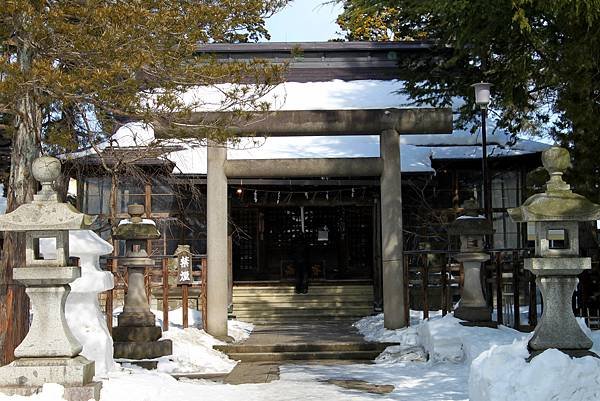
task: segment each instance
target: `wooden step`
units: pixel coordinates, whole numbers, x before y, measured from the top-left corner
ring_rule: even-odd
[[[317,300],[301,301],[296,300],[288,301],[272,300],[274,301],[234,302],[234,310],[263,310],[266,308],[271,309],[294,308],[307,309],[305,308],[326,309],[335,309],[345,307],[353,308],[370,306],[372,304],[372,300],[367,299],[359,301],[330,300],[329,299],[321,301]]]
[[[296,294],[294,289],[288,290],[282,290],[267,288],[263,288],[259,289],[255,289],[242,291],[233,290],[233,297],[263,296],[284,296],[299,295],[322,296],[349,296],[366,295],[373,296],[373,292],[372,288],[358,289],[321,288],[309,288],[307,294]]]
[[[325,319],[332,320],[354,320],[372,313],[373,307],[373,290],[372,285],[318,285],[310,286],[307,294],[296,294],[294,286],[290,285],[283,286],[267,285],[255,285],[251,286],[234,286],[233,301],[233,314],[240,319],[255,323],[283,322],[287,323],[300,321],[307,322]]]

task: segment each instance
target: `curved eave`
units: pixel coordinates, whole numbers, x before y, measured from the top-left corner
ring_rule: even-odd
[[[0,231],[15,232],[38,231],[53,231],[70,230],[89,229],[91,225],[95,220],[97,216],[92,216],[82,213],[77,212],[72,206],[64,203],[52,203],[48,204],[34,203],[19,206],[15,211],[4,215],[0,215]]]

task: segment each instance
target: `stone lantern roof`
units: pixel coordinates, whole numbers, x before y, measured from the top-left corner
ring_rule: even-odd
[[[0,231],[11,231],[15,232],[69,230],[88,229],[96,217],[79,212],[71,204],[59,202],[56,192],[52,188],[52,184],[59,177],[61,170],[61,164],[58,159],[47,156],[42,156],[34,161],[32,165],[32,172],[35,179],[41,183],[42,189],[35,195],[33,202],[22,205],[12,212],[0,216]]]
[[[448,232],[451,235],[486,235],[493,234],[494,231],[491,223],[485,217],[478,214],[478,207],[477,203],[474,199],[466,200],[463,206],[465,213],[449,225]]]
[[[161,235],[154,222],[141,218],[145,210],[143,205],[139,204],[128,205],[128,214],[132,217],[128,220],[122,221],[118,227],[114,229],[113,236],[114,239],[125,240],[146,240],[159,239]]]
[[[554,146],[542,152],[542,161],[544,168],[550,173],[550,178],[546,185],[546,192],[532,195],[520,207],[508,209],[509,216],[516,222],[553,221],[590,221],[600,219],[600,205],[594,204],[583,196],[572,192],[569,185],[563,180],[562,175],[571,165],[569,152],[563,148]]]

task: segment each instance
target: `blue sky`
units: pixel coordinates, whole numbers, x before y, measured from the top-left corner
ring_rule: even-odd
[[[335,23],[336,17],[340,14],[342,7],[338,4],[323,4],[328,0],[294,0],[280,12],[276,14],[267,21],[267,27],[271,35],[271,42],[289,42],[326,41],[338,37],[335,32],[340,29]]]

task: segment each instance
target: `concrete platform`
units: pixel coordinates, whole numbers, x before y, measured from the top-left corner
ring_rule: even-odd
[[[355,363],[368,363],[377,357],[387,346],[398,345],[394,343],[379,343],[367,342],[357,331],[350,322],[322,322],[318,323],[310,323],[267,325],[257,325],[247,340],[242,343],[214,346],[214,348],[226,353],[232,358],[242,362],[224,379],[225,383],[233,384],[256,383],[264,383],[278,379],[279,365],[294,363],[342,364]]]
[[[224,378],[223,383],[235,385],[241,384],[266,383],[279,379],[279,365],[272,362],[245,362],[239,364],[231,371],[229,375]]]

